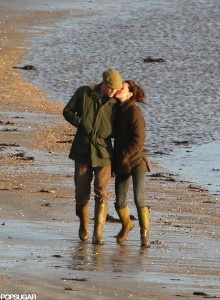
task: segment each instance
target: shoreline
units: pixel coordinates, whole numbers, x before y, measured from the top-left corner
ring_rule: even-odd
[[[6,146],[1,146],[2,178],[0,188],[0,204],[2,233],[0,254],[1,260],[1,293],[35,293],[39,299],[68,299],[73,296],[79,299],[115,299],[134,296],[140,299],[177,299],[181,296],[191,299],[195,298],[194,292],[202,292],[212,296],[220,296],[218,261],[219,230],[219,207],[216,198],[203,189],[189,182],[180,181],[178,177],[154,163],[148,178],[147,193],[152,212],[151,248],[145,252],[139,247],[138,226],[137,221],[128,241],[122,246],[116,245],[114,236],[119,229],[119,225],[107,222],[105,230],[106,244],[102,247],[91,246],[91,238],[87,244],[78,240],[78,220],[74,213],[73,164],[68,158],[71,137],[73,130],[62,117],[62,104],[50,101],[49,96],[23,80],[18,70],[11,68],[21,62],[25,49],[30,33],[24,33],[26,28],[33,25],[33,15],[41,21],[47,12],[30,12],[30,15],[8,17],[3,26],[4,33],[9,42],[5,42],[1,50],[1,113],[1,134],[3,142]],[[110,205],[109,214],[116,216],[114,209],[114,183],[112,180],[110,188]],[[51,22],[62,12],[48,13]],[[136,216],[133,200],[129,200],[132,213]],[[95,202],[91,198],[91,213]],[[132,199],[131,192],[128,199]],[[91,231],[93,222],[91,218]]]

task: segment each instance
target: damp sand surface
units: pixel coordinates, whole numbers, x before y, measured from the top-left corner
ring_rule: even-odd
[[[135,227],[124,245],[116,245],[115,236],[120,228],[120,223],[107,221],[104,232],[106,243],[102,246],[91,245],[94,203],[92,194],[91,201],[90,238],[86,243],[80,242],[78,236],[79,223],[74,211],[74,189],[73,182],[74,164],[67,158],[71,140],[74,134],[73,130],[62,118],[63,103],[52,101],[45,92],[22,79],[18,70],[11,67],[16,64],[22,64],[22,59],[29,39],[33,38],[34,31],[29,31],[40,23],[44,26],[55,23],[58,17],[63,18],[66,12],[62,10],[51,12],[41,7],[25,10],[25,14],[14,8],[4,8],[4,16],[7,16],[2,23],[4,38],[1,51],[1,67],[3,71],[0,75],[1,85],[1,143],[0,216],[1,237],[0,241],[1,293],[37,294],[37,299],[120,299],[132,297],[136,299],[178,299],[182,297],[189,299],[201,298],[201,296],[220,297],[219,272],[219,199],[205,188],[190,181],[184,180],[168,169],[164,169],[151,157],[152,171],[147,177],[147,187],[148,203],[152,209],[151,242],[151,249],[142,249],[140,246],[138,220],[134,221]],[[109,215],[117,218],[114,208],[114,178],[111,179],[110,191]],[[132,192],[129,191],[129,206],[132,214],[137,220],[137,214],[134,206]]]

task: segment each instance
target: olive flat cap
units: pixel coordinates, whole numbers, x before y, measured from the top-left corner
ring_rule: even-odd
[[[109,69],[103,72],[103,79],[107,86],[108,86],[114,89],[121,89],[122,87],[122,79],[120,74],[117,70],[113,69]]]

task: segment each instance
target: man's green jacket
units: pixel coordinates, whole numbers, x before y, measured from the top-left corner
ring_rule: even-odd
[[[110,98],[102,105],[101,92],[101,84],[98,84],[94,90],[87,86],[83,86],[78,89],[72,97],[64,109],[63,114],[64,118],[71,124],[78,128],[70,150],[69,158],[81,163],[89,164],[93,167],[102,167],[111,164],[111,160],[113,155],[112,141],[113,133],[113,127],[118,108],[118,103],[114,98]]]

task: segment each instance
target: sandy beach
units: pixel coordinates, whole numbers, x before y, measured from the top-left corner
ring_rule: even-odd
[[[0,86],[1,90],[0,99],[1,114],[0,119],[0,151],[1,167],[0,190],[0,224],[1,228],[0,249],[0,299],[8,299],[7,294],[35,294],[37,299],[129,299],[184,299],[220,298],[220,265],[219,200],[205,189],[188,182],[160,167],[157,162],[151,160],[152,168],[151,172],[147,177],[147,200],[152,209],[151,249],[140,249],[138,220],[135,221],[135,227],[124,245],[116,245],[115,237],[120,227],[120,223],[107,221],[105,229],[105,246],[95,246],[91,244],[91,236],[88,242],[80,242],[78,236],[79,221],[75,215],[73,173],[75,164],[68,158],[70,143],[74,135],[74,129],[63,120],[62,112],[64,105],[51,100],[49,95],[24,80],[20,70],[12,67],[23,64],[22,59],[28,46],[28,41],[35,35],[44,33],[33,29],[47,22],[52,24],[58,18],[65,18],[66,9],[52,10],[42,2],[27,8],[27,2],[22,0],[23,6],[16,6],[16,1],[8,1],[7,6],[0,1],[1,28],[0,65]],[[110,202],[109,215],[117,218],[114,208],[114,177],[110,187]],[[128,197],[132,215],[137,218],[131,191]],[[94,199],[91,199],[91,227],[90,234],[92,236]]]

